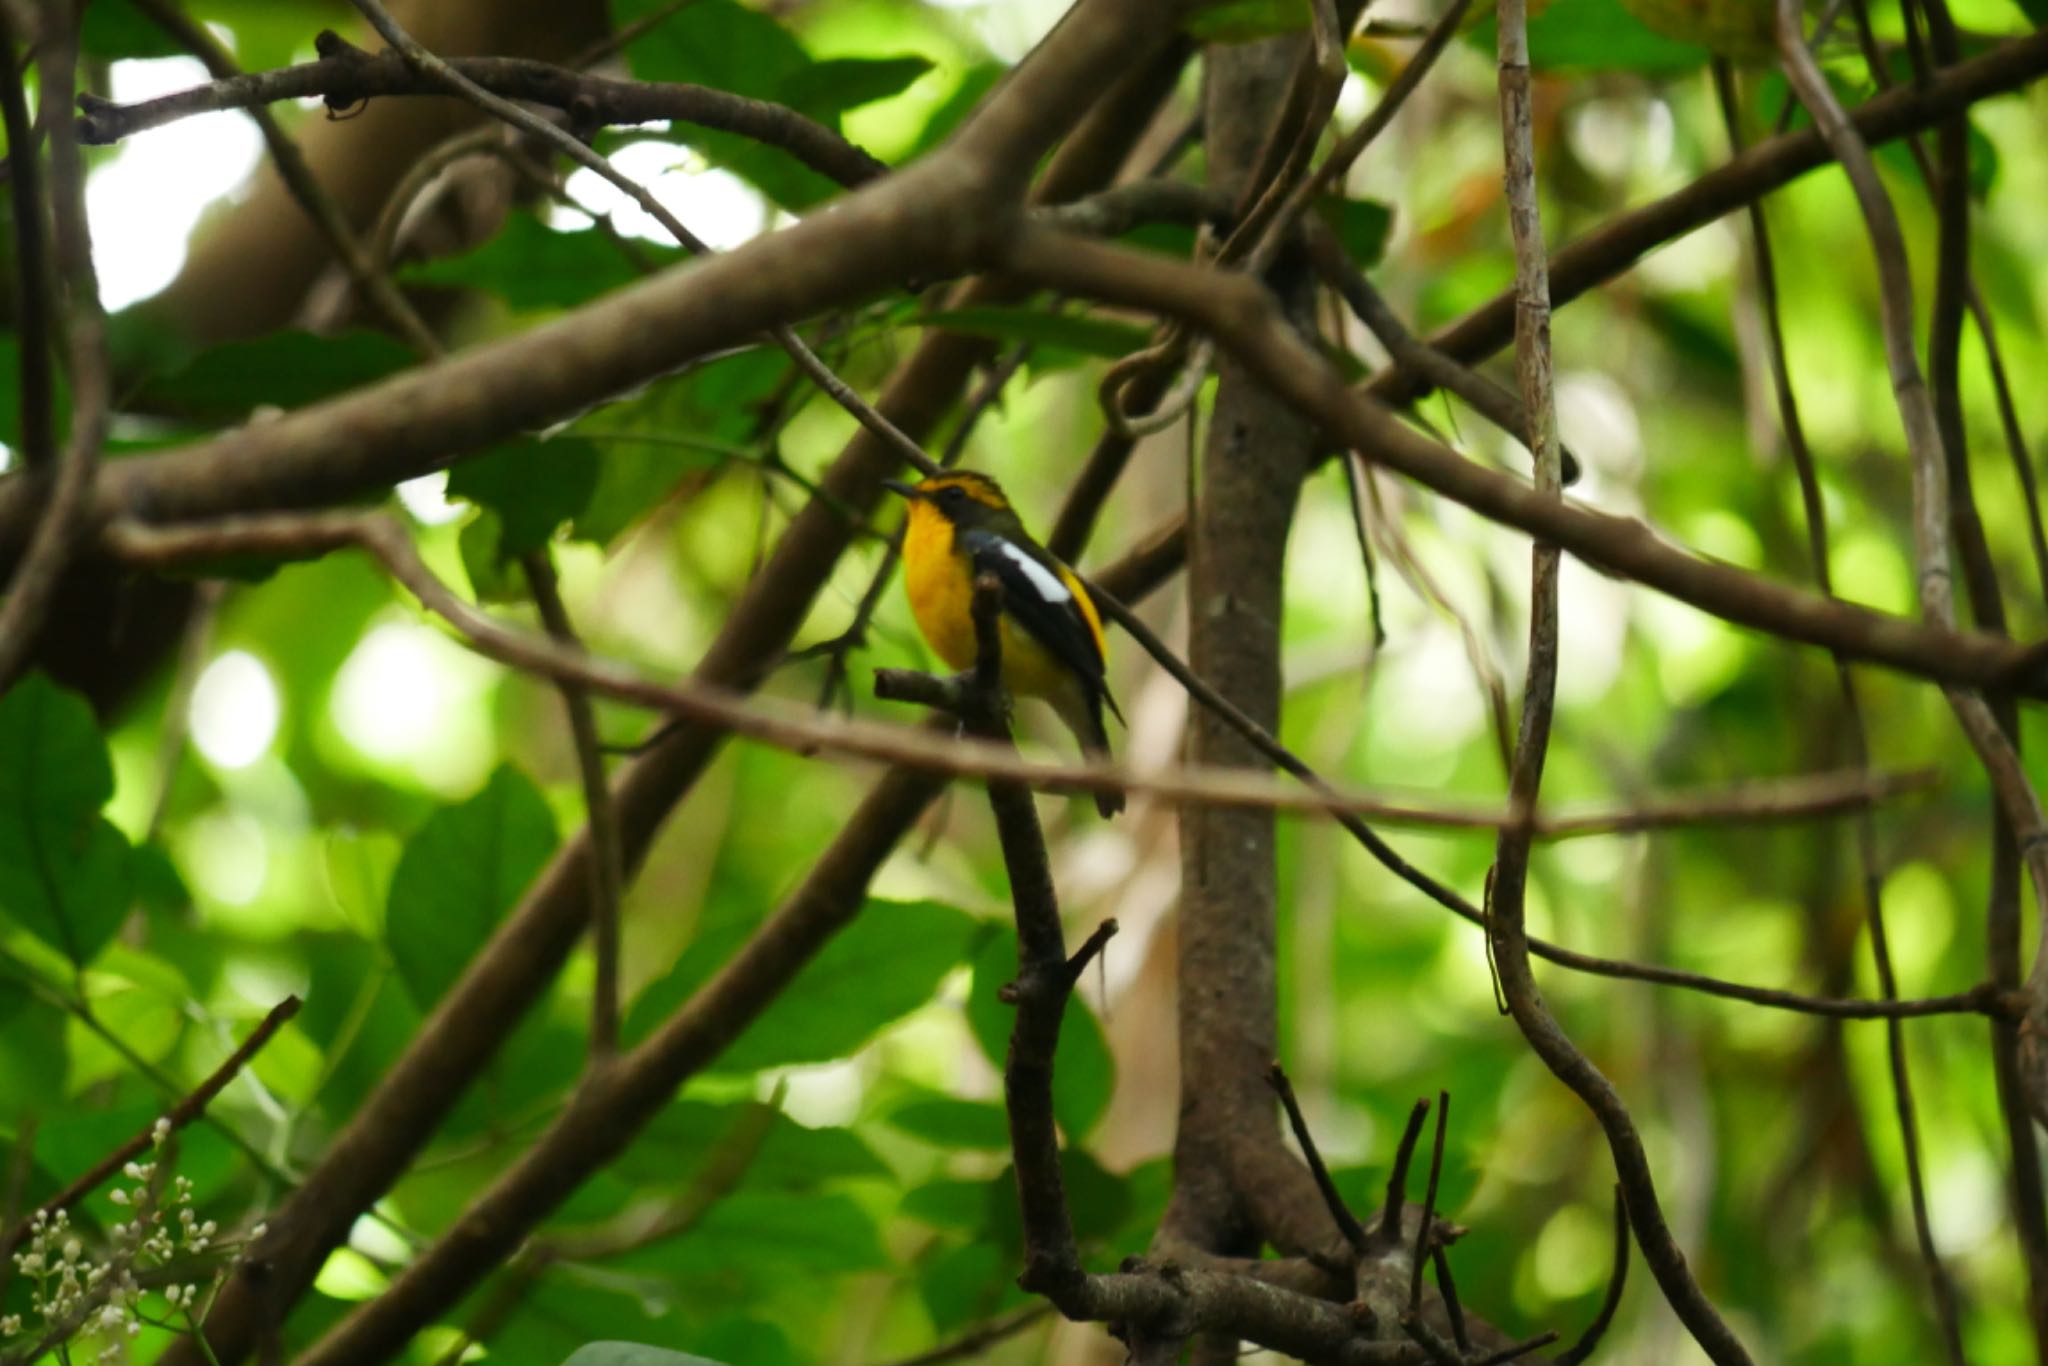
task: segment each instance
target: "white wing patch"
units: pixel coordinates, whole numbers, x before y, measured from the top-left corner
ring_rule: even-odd
[[[1025,577],[1044,601],[1057,604],[1069,601],[1073,594],[1057,576],[1023,550],[1009,541],[998,539],[998,545],[1001,552]]]

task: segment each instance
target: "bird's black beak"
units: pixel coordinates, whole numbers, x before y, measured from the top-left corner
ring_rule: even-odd
[[[918,490],[913,486],[898,480],[885,480],[881,481],[883,487],[905,498],[914,500],[919,497]]]

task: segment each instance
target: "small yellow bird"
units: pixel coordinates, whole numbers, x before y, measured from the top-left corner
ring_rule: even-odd
[[[981,573],[993,573],[1003,588],[1003,615],[999,621],[1004,685],[1012,695],[1044,699],[1074,734],[1085,757],[1107,758],[1109,750],[1102,708],[1122,718],[1106,682],[1104,634],[1096,608],[1080,578],[1030,537],[995,480],[977,473],[956,470],[928,478],[914,486],[887,480],[885,485],[911,502],[902,550],[907,592],[920,630],[935,652],[952,668],[965,671],[976,663],[977,645],[972,614],[973,584]],[[1124,808],[1122,792],[1097,793],[1097,809],[1108,818]]]

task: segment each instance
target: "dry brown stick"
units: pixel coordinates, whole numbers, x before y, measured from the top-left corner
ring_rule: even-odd
[[[72,1207],[99,1186],[120,1173],[124,1165],[157,1145],[165,1135],[179,1131],[201,1116],[213,1100],[301,1008],[300,997],[288,995],[276,1004],[241,1043],[201,1083],[173,1105],[164,1115],[112,1150],[60,1192],[44,1201],[0,1237],[0,1265],[11,1264],[12,1255],[28,1237],[35,1219]]]
[[[1629,1111],[1612,1084],[1563,1031],[1539,995],[1532,968],[1524,913],[1531,840],[1526,827],[1509,827],[1499,835],[1491,881],[1489,936],[1502,994],[1518,1028],[1547,1067],[1585,1102],[1606,1135],[1636,1237],[1664,1296],[1697,1343],[1720,1366],[1748,1366],[1751,1358],[1695,1279],[1661,1209],[1646,1151]],[[1499,0],[1498,52],[1507,204],[1516,262],[1516,360],[1521,396],[1534,442],[1537,495],[1561,502],[1561,470],[1556,429],[1550,339],[1550,294],[1536,186],[1532,125],[1533,108],[1524,0]],[[1558,668],[1558,548],[1539,539],[1532,548],[1531,620],[1522,717],[1510,780],[1510,805],[1522,811],[1535,810],[1548,748]]]
[[[1333,1221],[1355,1254],[1364,1255],[1368,1248],[1369,1234],[1339,1193],[1315,1143],[1290,1082],[1281,1064],[1275,1061],[1269,1072],[1269,1082],[1278,1097],[1303,1158],[1322,1196]]]
[[[785,107],[701,86],[608,79],[532,60],[497,57],[449,58],[450,65],[477,85],[506,98],[554,107],[593,127],[674,120],[733,133],[786,151],[811,169],[844,186],[858,185],[886,174],[888,167],[826,126]],[[315,62],[254,74],[214,69],[212,83],[129,105],[89,97],[85,107],[88,142],[106,144],[189,116],[231,109],[251,111],[284,101],[318,97],[335,111],[375,98],[443,95],[446,87],[407,63],[398,51],[368,54],[328,31],[315,42],[321,57]]]
[[[1026,760],[1009,751],[934,739],[917,730],[846,719],[766,702],[749,702],[741,693],[690,681],[663,683],[564,643],[507,626],[458,597],[426,567],[398,525],[380,514],[330,513],[244,518],[222,523],[161,527],[122,523],[108,529],[107,547],[129,563],[163,568],[242,554],[293,558],[353,547],[369,554],[430,611],[452,625],[472,648],[503,664],[581,689],[658,709],[797,752],[823,749],[872,760],[913,765],[957,777],[998,777],[1040,788],[1093,791],[1123,788],[1186,804],[1261,807],[1310,813],[1347,812],[1436,827],[1491,829],[1526,819],[1515,812],[1405,801],[1329,788],[1301,788],[1236,769],[1196,766],[1140,773],[1120,764]],[[1550,826],[1559,838],[1690,824],[1826,814],[1924,786],[1925,775],[1908,773],[1870,782],[1852,793],[1826,774],[1783,788],[1678,796],[1624,811],[1563,817]]]
[[[54,314],[64,319],[73,411],[69,434],[53,465],[20,477],[34,480],[43,500],[35,530],[0,603],[0,690],[9,685],[28,659],[60,581],[85,530],[96,471],[108,427],[112,397],[105,347],[105,318],[99,301],[84,200],[84,171],[71,102],[78,53],[76,20],[67,8],[43,6],[40,124],[47,130],[50,162],[48,180],[55,266],[62,293]],[[16,156],[35,156],[33,139],[14,148]]]
[[[580,684],[562,679],[556,682],[568,717],[593,851],[590,865],[592,901],[591,918],[595,964],[591,1028],[592,1061],[600,1062],[617,1050],[619,1022],[619,915],[624,876],[620,842],[604,765],[602,745],[590,696]],[[581,652],[582,646],[560,594],[557,577],[550,553],[543,548],[521,556],[521,565],[548,635],[566,648]]]

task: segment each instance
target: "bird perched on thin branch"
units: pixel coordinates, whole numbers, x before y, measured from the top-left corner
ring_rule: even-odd
[[[996,481],[978,473],[957,470],[928,478],[913,486],[889,480],[885,485],[911,502],[902,551],[907,592],[918,627],[935,652],[952,668],[965,671],[976,663],[977,643],[973,617],[974,580],[982,573],[992,573],[1004,589],[1000,623],[1003,686],[1013,695],[1046,700],[1077,739],[1085,758],[1107,758],[1109,751],[1103,709],[1123,720],[1106,682],[1104,636],[1099,615],[1080,577],[1030,537]],[[1107,818],[1124,808],[1122,792],[1096,793],[1097,810]]]

